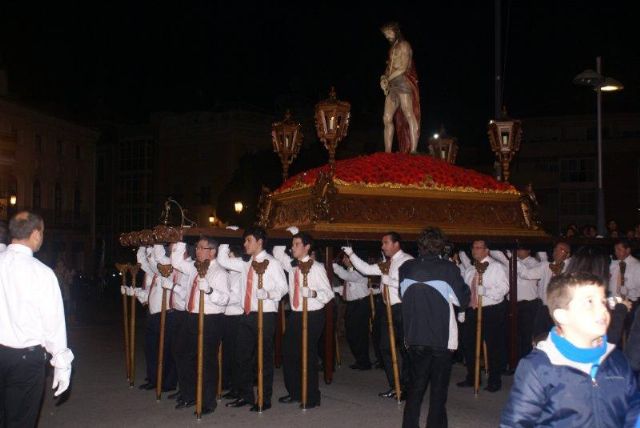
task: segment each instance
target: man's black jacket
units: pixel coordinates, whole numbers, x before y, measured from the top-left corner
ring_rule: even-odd
[[[462,309],[466,309],[470,299],[470,290],[464,281],[457,266],[452,262],[436,257],[425,256],[417,259],[407,261],[400,267],[399,274],[400,288],[402,295],[402,307],[404,335],[406,346],[427,346],[440,349],[447,349],[449,341],[451,317],[449,301],[446,297],[452,290],[459,302]],[[425,284],[430,281],[432,285]]]

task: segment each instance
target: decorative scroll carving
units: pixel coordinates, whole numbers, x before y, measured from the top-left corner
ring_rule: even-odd
[[[329,173],[321,172],[314,186],[311,190],[311,196],[314,201],[313,211],[311,218],[314,223],[322,221],[333,222],[332,211],[332,203],[337,193],[337,190],[332,177]]]
[[[266,186],[262,186],[261,194],[259,199],[258,208],[259,216],[258,221],[258,225],[265,228],[270,228],[270,220],[272,201],[272,197],[269,190]]]

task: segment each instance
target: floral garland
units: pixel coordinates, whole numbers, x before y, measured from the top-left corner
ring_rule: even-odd
[[[473,170],[462,168],[448,163],[428,155],[414,155],[399,153],[377,153],[370,155],[336,161],[335,182],[341,185],[360,185],[365,187],[386,188],[402,188],[429,189],[447,191],[491,193],[507,193],[514,194],[518,193],[514,187],[507,183],[500,182],[492,177]],[[283,183],[274,193],[284,193],[313,186],[320,172],[328,172],[329,166],[325,165],[293,176]]]

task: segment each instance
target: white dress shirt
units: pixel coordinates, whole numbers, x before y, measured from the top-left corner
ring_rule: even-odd
[[[636,301],[640,296],[640,261],[629,254],[624,260],[626,265],[624,279],[624,285],[627,298],[632,301]],[[620,279],[620,271],[619,260],[615,260],[611,262],[610,269],[610,273],[609,290],[613,296],[624,297],[618,291],[618,286]]]
[[[539,298],[539,293],[538,286],[539,280],[533,279],[527,279],[518,275],[517,280],[517,301],[532,301]],[[518,258],[517,263],[517,269],[519,270],[523,268],[530,269],[536,268],[541,263],[533,257],[529,256],[523,259]],[[492,250],[490,252],[491,257],[504,265],[508,273],[509,269],[509,260],[502,251]]]
[[[381,276],[381,288],[386,285],[386,286],[390,287],[389,293],[391,306],[402,302],[399,296],[399,268],[405,261],[415,258],[401,250],[400,250],[391,257],[391,262],[388,274],[383,275],[378,264],[368,264],[361,259],[354,253],[349,256],[350,260],[354,267],[357,270],[364,275],[372,275]]]
[[[157,268],[157,262],[154,255],[152,247],[140,247],[137,253],[137,260],[145,274],[143,288],[143,290],[138,291],[142,304],[146,303],[148,306],[150,314],[155,314],[161,312],[162,300],[162,295],[161,276]]]
[[[334,291],[340,294],[347,301],[356,301],[368,297],[371,293],[369,286],[369,281],[368,277],[362,275],[352,267],[346,269],[342,266],[336,263],[333,263],[333,273],[345,282],[340,287],[334,287]]]
[[[229,291],[229,301],[227,304],[225,311],[225,315],[233,316],[237,315],[241,315],[243,311],[241,291],[242,287],[241,288],[242,273],[234,271],[228,271],[230,288]]]
[[[74,355],[67,347],[66,327],[63,303],[57,279],[53,271],[34,257],[31,249],[21,244],[10,244],[5,251],[0,254],[0,344],[7,347],[19,349],[42,345],[53,357],[51,363],[54,367],[65,368],[70,367]]]
[[[265,260],[269,260],[268,265],[263,275],[263,289],[267,291],[269,296],[268,299],[263,300],[263,312],[277,312],[278,308],[278,303],[288,291],[287,281],[282,267],[278,261],[264,250],[246,262],[239,257],[233,258],[229,257],[229,244],[223,244],[219,247],[217,260],[222,267],[230,271],[240,272],[242,276],[239,283],[240,287],[241,305],[244,310],[244,300],[246,295],[248,274],[251,268],[251,264],[254,259],[260,263]],[[258,308],[256,293],[259,279],[257,274],[254,270],[252,275],[251,308],[251,312],[257,312]]]
[[[509,291],[509,284],[507,272],[503,264],[490,257],[485,257],[481,263],[490,262],[482,277],[482,284],[485,289],[485,294],[482,298],[482,307],[486,307],[498,304],[503,301],[505,296]],[[464,278],[467,285],[473,290],[473,283],[476,273],[476,269],[473,264],[465,271]]]
[[[320,263],[314,261],[307,275],[307,286],[318,294],[312,298],[307,298],[307,306],[309,311],[321,310],[333,297],[333,291],[329,282],[324,266]],[[289,291],[289,300],[292,310],[296,312],[301,312],[303,299],[301,292],[304,282],[304,276],[299,268],[291,265],[293,259],[285,253],[285,246],[274,246],[273,251],[274,257],[288,274]],[[297,277],[299,288],[299,299],[297,307],[294,305],[295,285],[296,277]],[[306,263],[311,258],[307,255],[301,260]]]
[[[3,243],[0,243],[0,253],[1,253],[5,251],[6,251],[7,247],[7,245]]]
[[[534,280],[538,280],[538,285],[539,297],[545,306],[547,302],[546,293],[548,285],[553,276],[553,273],[549,267],[550,262],[543,261],[537,264],[532,264],[528,266],[518,261],[517,273],[519,278]],[[562,270],[563,274],[566,270],[570,262],[570,257],[564,261],[564,265]]]
[[[204,278],[211,290],[211,294],[205,294],[204,303],[204,313],[208,315],[211,314],[221,314],[225,312],[226,306],[229,299],[229,287],[228,274],[215,260],[211,260],[206,274]],[[199,277],[194,260],[184,258],[184,254],[186,247],[185,242],[179,242],[174,245],[171,255],[171,263],[174,268],[187,277],[187,284],[189,284],[186,295],[186,310],[192,313],[198,313],[200,300]]]

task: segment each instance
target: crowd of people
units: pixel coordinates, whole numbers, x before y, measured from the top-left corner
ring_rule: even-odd
[[[183,242],[138,247],[136,259],[145,275],[140,287],[123,284],[120,293],[137,298],[148,309],[144,337],[146,380],[139,389],[170,391],[177,410],[195,407],[198,394],[198,335],[203,334],[202,415],[213,414],[217,405],[219,367],[225,406],[263,412],[272,408],[275,333],[281,308],[287,307],[282,347],[284,380],[287,394],[276,400],[282,405],[296,404],[307,410],[322,404],[318,376],[321,337],[325,327],[325,306],[336,297],[344,302],[346,338],[355,361],[353,370],[370,370],[378,363],[384,371],[379,396],[405,402],[402,427],[419,427],[423,397],[430,386],[427,427],[447,427],[446,403],[455,353],[466,366],[466,376],[455,383],[459,388],[483,388],[491,394],[501,389],[506,364],[508,300],[516,295],[518,334],[516,346],[519,360],[508,402],[501,416],[501,427],[556,426],[634,426],[640,413],[640,393],[637,382],[640,359],[640,262],[633,255],[630,240],[617,239],[610,250],[598,245],[573,248],[567,240],[555,243],[550,256],[522,246],[513,254],[496,249],[486,238],[475,239],[468,251],[455,251],[439,228],[425,228],[417,238],[417,255],[406,253],[399,233],[387,232],[381,238],[382,260],[373,260],[345,245],[331,265],[331,273],[315,258],[313,237],[292,227],[291,247],[276,245],[267,253],[267,232],[258,226],[244,230],[242,249],[202,235],[192,247]],[[10,220],[11,245],[0,248],[0,426],[34,426],[44,379],[42,354],[49,353],[55,370],[54,387],[59,396],[69,385],[73,354],[67,347],[62,295],[55,273],[32,256],[42,245],[44,226],[41,217],[24,211]],[[162,304],[166,315],[161,382],[157,381]],[[516,290],[510,290],[509,267],[516,265]],[[486,383],[481,378],[480,349],[484,355]],[[372,365],[370,337],[377,361]],[[198,321],[201,311],[204,319],[202,331]],[[7,230],[0,228],[0,238],[5,239]],[[27,288],[40,287],[37,294]]]
[[[599,234],[596,226],[592,224],[587,224],[580,227],[573,223],[568,225],[564,230],[562,234],[563,238],[601,238],[605,237],[614,239],[623,238],[630,240],[635,240],[640,239],[640,224],[636,224],[633,228],[625,229],[621,229],[615,219],[610,219],[606,225],[606,232],[603,236]]]

